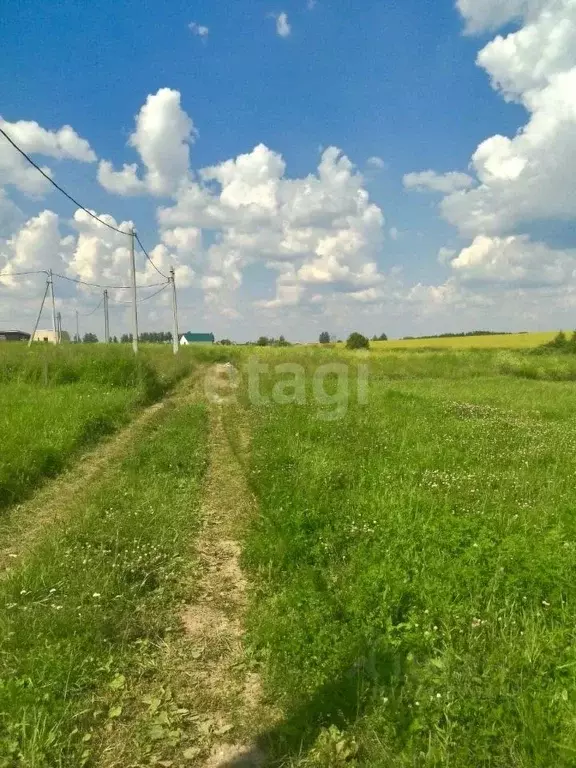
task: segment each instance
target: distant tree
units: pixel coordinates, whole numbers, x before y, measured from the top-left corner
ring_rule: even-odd
[[[172,333],[168,331],[169,332],[160,331],[162,332],[144,332],[139,335],[139,340],[145,343],[170,343],[172,340]]]
[[[120,341],[122,343],[131,343],[133,340],[133,335],[131,334],[122,334]]]
[[[117,336],[113,336],[111,341],[113,342],[111,343],[118,343],[118,339]]]
[[[379,341],[387,341],[388,339],[387,335],[384,333],[382,333],[378,338]]]
[[[289,346],[290,344],[285,338],[283,335],[280,335],[280,336],[277,342],[276,341],[277,346]]]
[[[322,344],[326,344],[330,343],[330,334],[326,331],[324,331],[320,333],[319,338],[319,343]]]
[[[98,338],[95,334],[91,333],[86,333],[83,338],[83,343],[96,343],[98,342]]]
[[[378,341],[378,337],[375,335],[373,335],[371,339],[371,341],[376,342],[374,341]]]
[[[229,339],[223,339],[219,342],[222,345],[224,345],[228,346],[232,345],[232,341]]]
[[[348,338],[346,344],[346,348],[353,350],[364,349],[368,349],[370,344],[368,338],[357,332],[353,332]]]
[[[262,337],[259,337],[256,343],[259,346],[267,346],[271,343],[269,338],[265,336],[260,336]]]
[[[73,341],[73,343],[81,343],[81,337],[76,334],[74,334]]]

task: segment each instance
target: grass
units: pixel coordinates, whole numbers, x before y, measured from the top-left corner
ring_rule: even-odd
[[[150,663],[157,645],[177,626],[176,613],[183,577],[189,567],[190,546],[198,525],[199,488],[205,465],[206,421],[204,405],[194,404],[165,407],[121,462],[111,467],[101,481],[81,490],[68,519],[48,529],[37,546],[22,563],[18,563],[0,587],[0,766],[81,766],[92,762],[94,748],[108,724],[122,716],[123,696],[135,670]]]
[[[0,348],[0,442],[3,446],[0,464],[0,511],[25,498],[44,477],[59,473],[81,448],[114,431],[129,420],[137,408],[158,398],[191,368],[195,359],[192,355],[173,356],[170,349],[147,347],[137,359],[126,346],[85,345],[39,346],[29,350],[25,345],[4,343]]]
[[[558,331],[539,332],[508,334],[498,334],[486,336],[478,336],[412,339],[396,339],[380,342],[371,342],[371,349],[381,351],[397,349],[420,349],[424,348],[445,350],[454,349],[527,349],[536,347],[552,340],[556,335]]]
[[[440,766],[551,766],[573,766],[575,757],[576,654],[574,584],[576,576],[576,493],[573,480],[576,470],[576,395],[561,356],[528,356],[521,353],[450,352],[340,355],[353,369],[357,361],[369,361],[372,372],[367,404],[359,405],[353,396],[344,419],[324,421],[310,396],[306,405],[251,406],[254,430],[250,479],[261,509],[246,539],[245,563],[255,583],[249,622],[249,648],[260,660],[268,696],[283,707],[285,719],[261,738],[277,765]],[[283,356],[312,369],[330,353],[291,350]],[[268,392],[279,378],[270,373],[265,386]]]

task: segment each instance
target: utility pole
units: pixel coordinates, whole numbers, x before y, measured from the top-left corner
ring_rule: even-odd
[[[137,303],[136,273],[135,262],[135,233],[134,228],[131,228],[130,235],[130,260],[131,268],[132,290],[133,327],[133,342],[132,344],[134,353],[138,354],[138,326]]]
[[[28,343],[28,348],[32,345],[40,320],[45,302],[50,286],[50,278],[46,281],[46,286],[38,315],[35,324],[33,331]]]
[[[52,268],[49,271],[49,277],[51,296],[52,308],[53,330],[55,338],[55,343],[58,344],[59,342],[58,338],[56,313],[54,291],[53,277]]]
[[[109,326],[108,301],[108,292],[106,288],[103,293],[104,311],[104,337],[105,343],[109,343],[110,339]]]
[[[79,313],[77,309],[76,311],[76,340],[75,338],[76,343],[80,343],[81,339],[80,340],[79,320]]]
[[[61,314],[59,311],[57,314],[57,343],[60,344],[62,340],[62,321]]]
[[[177,304],[177,298],[175,280],[175,272],[173,266],[170,269],[170,280],[172,287],[172,298],[173,320],[173,350],[174,354],[177,354],[179,350],[179,331],[178,327]]]

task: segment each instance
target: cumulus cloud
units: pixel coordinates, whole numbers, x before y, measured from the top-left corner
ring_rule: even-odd
[[[95,220],[82,210],[77,210],[71,225],[77,234],[74,243],[74,248],[66,265],[67,274],[88,282],[118,285],[130,285],[130,263],[129,240],[126,235],[114,231]],[[189,258],[190,244],[190,235],[181,231],[164,233],[163,241],[149,251],[150,258],[162,272],[167,272],[173,265],[186,286],[190,283],[194,274],[193,269],[184,261]],[[140,257],[138,261],[137,282],[142,285],[157,283],[159,276],[150,262]],[[110,225],[127,232],[134,224],[130,221],[116,221],[113,216],[106,214],[96,214]]]
[[[199,175],[204,185],[190,180],[178,193],[173,206],[159,209],[159,221],[163,230],[186,226],[211,229],[217,233],[215,242],[206,249],[206,278],[202,284],[212,299],[227,299],[241,285],[243,269],[250,263],[260,262],[278,273],[276,297],[261,304],[267,308],[294,305],[309,298],[321,286],[324,290],[344,292],[377,284],[383,279],[376,266],[376,259],[382,242],[384,218],[380,209],[370,201],[361,176],[347,157],[334,147],[324,150],[316,173],[300,179],[287,178],[284,159],[261,143],[250,152],[200,171]]]
[[[528,19],[535,16],[550,0],[457,0],[457,7],[467,23],[467,32],[476,33],[496,29],[508,23]]]
[[[60,160],[68,159],[83,162],[95,162],[96,156],[88,142],[80,137],[70,126],[66,125],[55,131],[47,130],[34,121],[25,121],[9,122],[0,118],[0,126],[25,153],[32,155],[40,155]],[[51,185],[2,137],[0,143],[0,184],[11,185],[28,195],[40,195],[46,192]],[[52,176],[50,168],[46,166],[40,166],[47,175]]]
[[[199,24],[193,21],[189,23],[188,27],[194,35],[199,37],[205,40],[209,34],[209,29],[207,26]]]
[[[83,162],[95,162],[96,156],[88,142],[80,137],[68,124],[55,131],[45,130],[36,121],[19,121],[11,123],[0,118],[0,127],[26,152],[32,154],[39,154],[59,159],[71,159]]]
[[[166,196],[175,192],[186,179],[189,173],[189,146],[195,139],[196,131],[192,120],[180,106],[180,92],[167,88],[160,88],[156,94],[149,95],[145,104],[136,117],[136,129],[129,139],[128,144],[136,150],[144,167],[144,172],[135,164],[129,165],[125,164],[119,172],[115,170],[110,162],[102,161],[99,166],[98,178],[103,187],[110,192],[123,195],[150,194],[158,196]]]
[[[512,283],[518,286],[529,286],[558,285],[575,282],[576,274],[576,249],[556,250],[540,242],[534,242],[526,235],[502,237],[489,237],[481,235],[475,238],[471,245],[463,249],[450,262],[450,266],[461,279],[469,281],[487,281],[497,283]]]
[[[284,12],[282,12],[275,17],[276,21],[276,31],[279,36],[284,38],[288,37],[291,33],[291,26],[288,20],[288,15]]]
[[[445,193],[449,193],[457,190],[469,188],[474,182],[470,176],[464,173],[454,171],[443,174],[439,174],[432,170],[404,174],[403,181],[405,188],[420,191],[431,191]]]
[[[450,190],[440,206],[444,217],[467,236],[512,234],[519,227],[535,220],[572,220],[576,214],[576,188],[573,182],[576,172],[576,0],[549,0],[488,3],[483,0],[460,0],[459,6],[466,19],[476,28],[486,28],[518,19],[522,27],[504,36],[499,35],[479,52],[478,63],[490,76],[493,85],[504,97],[520,102],[529,113],[528,122],[512,137],[495,135],[483,141],[472,155],[471,167],[480,183],[476,186]]]
[[[10,273],[52,269],[59,272],[66,265],[64,253],[69,243],[62,238],[59,227],[59,220],[57,214],[49,210],[45,210],[27,220],[17,232],[4,242],[0,244],[0,283],[6,287],[18,290],[28,285],[32,279],[28,280],[16,279]]]

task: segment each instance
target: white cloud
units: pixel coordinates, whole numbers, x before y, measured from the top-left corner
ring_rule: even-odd
[[[205,288],[211,300],[230,301],[234,292],[242,282],[242,271],[248,264],[259,262],[278,272],[276,298],[264,304],[269,308],[295,304],[310,299],[313,286],[322,286],[324,291],[344,291],[351,287],[368,287],[382,280],[375,263],[383,238],[383,216],[379,208],[371,203],[360,174],[356,173],[352,164],[338,149],[330,147],[323,154],[316,174],[299,179],[286,178],[283,158],[261,143],[250,152],[200,171],[200,177],[209,187],[190,181],[177,193],[175,205],[159,210],[161,228],[170,229],[183,226],[207,228],[217,232],[215,242],[208,247]]]
[[[55,131],[45,130],[36,121],[20,121],[13,123],[8,122],[0,118],[0,125],[22,150],[30,154],[39,154],[59,159],[70,159],[82,162],[95,162],[96,156],[88,142],[80,137],[68,124]]]
[[[576,214],[576,188],[574,184],[576,173],[576,67],[569,72],[553,76],[548,87],[532,93],[529,100],[532,116],[525,128],[512,139],[502,136],[494,136],[482,143],[475,152],[472,162],[481,183],[476,189],[450,195],[443,201],[442,208],[445,217],[463,232],[496,234],[513,229],[519,224],[536,219],[572,219]]]
[[[568,250],[555,250],[540,242],[534,242],[526,235],[502,237],[490,237],[478,235],[471,244],[450,261],[450,266],[462,280],[477,280],[526,286],[561,285],[576,282],[576,249]]]
[[[188,26],[192,33],[193,34],[205,40],[209,34],[209,28],[196,22],[191,22]]]
[[[464,234],[473,237],[477,235],[500,236],[511,234],[533,221],[550,220],[573,220],[576,215],[576,35],[576,0],[489,0],[460,0],[458,6],[473,29],[485,29],[518,19],[520,28],[503,36],[499,35],[480,51],[477,62],[488,72],[493,85],[505,98],[517,101],[525,107],[529,115],[527,123],[512,138],[497,134],[486,139],[478,146],[471,159],[471,167],[480,183],[472,187],[469,183],[460,187],[437,189],[447,194],[441,204],[442,215]],[[409,174],[405,179],[407,186],[418,186],[418,175]]]
[[[145,169],[144,177],[139,177],[137,164],[124,165],[121,171],[115,171],[110,162],[101,161],[98,172],[98,178],[103,187],[109,191],[118,194],[129,195],[149,193],[153,195],[162,196],[173,194],[189,175],[189,145],[194,141],[196,134],[193,122],[180,105],[180,92],[167,88],[160,88],[156,94],[150,95],[136,118],[136,129],[129,139],[129,145],[137,150]]]
[[[474,182],[472,178],[467,174],[453,171],[443,174],[439,174],[432,170],[409,173],[404,175],[403,180],[404,186],[408,189],[414,189],[418,191],[431,191],[445,193],[449,193],[458,190],[470,187]]]
[[[23,214],[13,201],[9,199],[5,191],[0,187],[0,231],[5,232],[11,232],[15,230],[18,223],[23,218]]]
[[[306,5],[308,10],[314,10],[317,4],[317,0],[307,0],[307,4]]]
[[[386,163],[381,157],[377,156],[373,156],[368,158],[367,165],[373,169],[378,170],[382,170],[386,168]]]
[[[572,0],[559,0],[555,2],[549,2],[541,9],[541,13],[520,29],[503,37],[499,35],[482,49],[478,56],[478,64],[487,71],[490,76],[494,87],[502,91],[506,98],[523,101],[524,95],[536,89],[541,89],[548,84],[550,77],[561,72],[567,72],[576,65],[576,3]]]
[[[3,274],[0,278],[0,285],[17,295],[30,293],[31,288],[39,282],[36,276],[10,277],[11,273],[45,270],[52,269],[58,273],[66,269],[66,260],[70,254],[70,239],[61,237],[58,215],[51,211],[44,210],[24,223],[22,227],[4,242],[0,242],[0,270]]]
[[[116,285],[130,285],[130,258],[128,237],[99,223],[82,210],[76,210],[72,224],[77,233],[73,252],[66,265],[67,274],[71,277],[77,277],[84,281]],[[190,257],[190,236],[180,231],[164,233],[163,242],[148,251],[151,259],[162,272],[167,273],[171,266],[175,266],[177,274],[187,285],[191,282],[194,272],[186,262]],[[161,279],[150,262],[140,256],[138,260],[137,281],[141,285],[157,283]],[[117,221],[109,214],[96,214],[102,219],[113,226],[127,232],[134,224],[130,221]]]
[[[32,155],[41,155],[60,160],[66,159],[84,162],[94,162],[96,157],[88,142],[80,137],[70,126],[66,125],[56,131],[52,131],[42,128],[37,122],[31,121],[7,122],[0,117],[0,126],[25,153]],[[42,195],[50,188],[49,183],[8,143],[4,137],[0,137],[0,184],[13,186],[28,195]],[[43,171],[48,175],[52,175],[50,168],[41,165]]]
[[[507,23],[531,18],[545,6],[549,0],[457,0],[457,6],[467,23],[467,32],[474,33],[496,29]]]
[[[281,12],[280,14],[275,17],[276,21],[276,31],[278,35],[284,38],[288,37],[291,33],[291,26],[288,21],[288,17],[285,12]]]
[[[391,239],[395,241],[399,239],[400,235],[400,231],[395,227],[391,227],[389,231],[389,236],[390,234]]]

